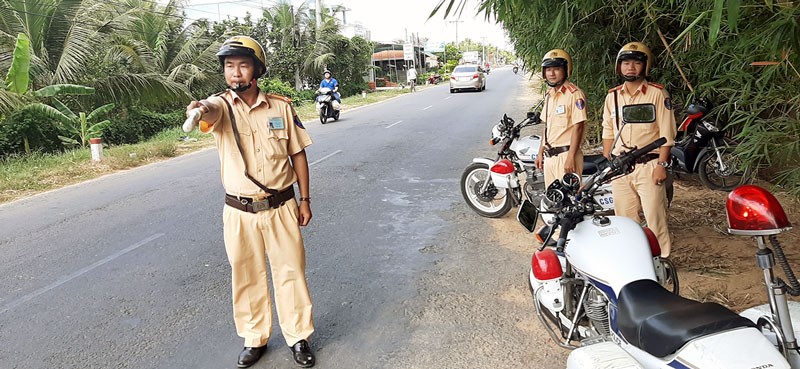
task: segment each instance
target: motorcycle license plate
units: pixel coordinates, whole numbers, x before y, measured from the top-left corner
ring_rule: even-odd
[[[604,209],[608,209],[613,208],[614,200],[613,202],[613,197],[612,193],[606,193],[608,194],[603,194],[595,195],[595,199]]]

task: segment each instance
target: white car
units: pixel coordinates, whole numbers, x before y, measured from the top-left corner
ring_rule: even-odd
[[[468,65],[458,65],[453,71],[450,78],[450,92],[453,93],[459,90],[466,89],[473,89],[477,91],[481,91],[486,89],[486,75],[482,67],[478,65],[466,64]]]

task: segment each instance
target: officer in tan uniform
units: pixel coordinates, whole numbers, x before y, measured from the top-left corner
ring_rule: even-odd
[[[312,319],[312,307],[305,275],[305,252],[300,227],[307,225],[312,216],[310,208],[308,164],[304,148],[313,143],[287,98],[260,92],[256,80],[266,72],[263,47],[247,36],[235,36],[225,41],[217,54],[229,89],[199,102],[193,101],[187,108],[187,117],[192,109],[199,108],[203,112],[199,130],[213,135],[219,152],[222,182],[226,192],[223,213],[225,247],[232,271],[232,292],[235,324],[238,335],[244,338],[244,349],[239,355],[237,366],[243,368],[253,365],[265,353],[271,332],[272,316],[268,280],[267,261],[271,268],[277,312],[281,330],[297,364],[303,367],[313,366],[315,359],[307,340],[314,330]],[[300,205],[296,202],[293,185],[297,181],[300,194]]]
[[[544,132],[544,144],[540,146],[538,155],[535,162],[536,166],[544,172],[545,187],[549,186],[554,180],[562,178],[565,173],[576,173],[580,175],[583,169],[583,157],[581,146],[584,140],[584,123],[586,119],[586,100],[583,91],[568,80],[572,73],[572,60],[568,53],[561,49],[555,49],[546,53],[542,61],[542,76],[549,88],[546,94],[543,112],[543,117],[546,124]]]
[[[661,248],[661,257],[667,257],[671,249],[671,239],[668,228],[666,189],[664,183],[667,179],[667,169],[669,165],[670,149],[674,144],[676,127],[669,95],[662,85],[647,81],[654,61],[653,55],[647,46],[639,42],[632,42],[623,46],[618,53],[616,63],[616,74],[623,77],[625,83],[610,90],[605,100],[603,119],[603,154],[610,159],[610,153],[615,155],[634,147],[642,147],[662,137],[668,139],[664,145],[639,159],[632,173],[615,180],[612,185],[615,213],[640,222],[639,209],[643,211],[648,227],[655,233]],[[612,144],[621,124],[621,112],[624,105],[652,103],[656,111],[656,119],[654,123],[625,125],[616,144],[612,149]]]

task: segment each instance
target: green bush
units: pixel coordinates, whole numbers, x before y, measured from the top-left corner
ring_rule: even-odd
[[[259,81],[259,89],[268,93],[280,95],[288,97],[297,105],[300,105],[306,102],[314,100],[315,95],[313,90],[296,91],[289,83],[273,78],[274,79],[263,79]]]
[[[31,152],[55,152],[62,151],[63,147],[58,137],[60,130],[55,122],[33,111],[28,110],[24,111],[16,111],[12,113],[0,122],[0,157],[6,157],[13,154],[26,152],[25,143],[26,138]]]
[[[106,143],[113,144],[130,144],[139,142],[147,139],[166,129],[174,127],[182,123],[185,119],[185,110],[178,110],[168,113],[158,113],[135,107],[131,107],[123,111],[118,116],[110,118],[112,122],[104,131],[103,138]]]

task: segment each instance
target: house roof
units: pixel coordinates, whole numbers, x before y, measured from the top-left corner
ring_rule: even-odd
[[[372,58],[374,61],[389,60],[404,60],[404,55],[403,50],[386,50],[378,52],[372,54]]]

